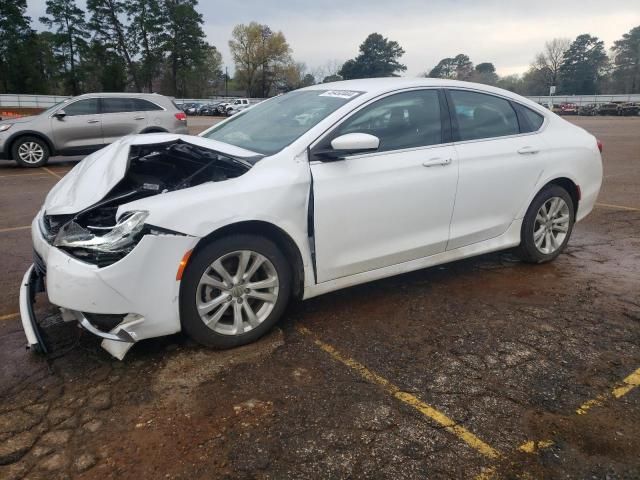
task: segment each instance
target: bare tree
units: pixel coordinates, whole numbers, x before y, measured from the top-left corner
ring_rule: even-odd
[[[564,54],[569,48],[571,41],[566,38],[555,38],[545,43],[544,51],[537,54],[532,65],[533,68],[542,72],[548,86],[558,85],[559,81],[559,75],[560,67],[563,61]]]

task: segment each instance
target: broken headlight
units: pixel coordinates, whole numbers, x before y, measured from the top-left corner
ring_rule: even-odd
[[[53,242],[54,246],[61,248],[78,258],[96,263],[101,267],[113,263],[128,254],[135,246],[143,235],[145,226],[145,221],[149,214],[145,211],[134,211],[123,214],[117,221],[115,225],[107,227],[101,226],[83,226],[73,220],[61,227]]]

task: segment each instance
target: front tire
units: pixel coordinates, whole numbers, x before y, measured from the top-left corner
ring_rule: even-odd
[[[539,192],[533,200],[524,218],[521,231],[521,243],[516,252],[523,261],[531,263],[544,263],[554,260],[565,248],[569,240],[575,221],[575,209],[573,200],[565,189],[557,185],[549,185]]]
[[[183,328],[196,341],[206,346],[221,349],[231,348],[253,342],[268,332],[280,318],[286,307],[291,293],[291,269],[284,255],[272,241],[263,237],[244,234],[238,234],[216,240],[196,252],[189,262],[183,276],[180,292],[180,315]]]
[[[17,139],[12,146],[12,157],[21,167],[34,168],[45,165],[49,159],[50,153],[48,146],[43,140],[37,137],[28,136]]]

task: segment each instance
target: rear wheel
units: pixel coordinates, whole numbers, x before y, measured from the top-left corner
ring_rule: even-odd
[[[567,191],[558,185],[551,185],[544,188],[533,200],[524,218],[521,233],[521,243],[516,252],[522,260],[532,263],[543,263],[553,260],[564,250],[572,232],[575,219],[575,210],[573,200]]]
[[[45,165],[49,158],[50,153],[47,144],[41,138],[26,136],[15,141],[12,147],[12,157],[21,167],[39,167]]]
[[[269,331],[278,320],[286,307],[290,295],[291,285],[290,267],[282,253],[273,242],[265,238],[251,235],[239,234],[216,240],[197,252],[189,262],[182,281],[180,299],[181,322],[186,332],[195,340],[204,345],[216,348],[230,348],[255,341]]]

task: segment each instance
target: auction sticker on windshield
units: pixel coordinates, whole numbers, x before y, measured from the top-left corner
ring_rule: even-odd
[[[320,96],[331,97],[335,97],[339,98],[348,99],[355,97],[362,93],[357,91],[339,90],[330,90],[318,95]]]

